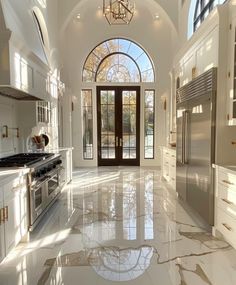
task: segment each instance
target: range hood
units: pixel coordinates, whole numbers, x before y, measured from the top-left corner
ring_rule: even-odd
[[[26,101],[38,101],[43,100],[39,98],[29,94],[23,91],[12,86],[8,86],[0,85],[0,95],[17,100]]]
[[[27,60],[23,63],[23,56],[20,54],[23,49],[23,45],[18,42],[15,44],[18,39],[16,35],[12,31],[8,29],[6,25],[1,0],[0,2],[0,95],[11,98],[16,100],[33,101],[41,101],[42,99],[36,96],[40,96],[34,88],[35,79],[34,81],[34,73],[33,69],[28,67]],[[28,79],[31,79],[32,84],[28,87],[24,81],[28,82]]]

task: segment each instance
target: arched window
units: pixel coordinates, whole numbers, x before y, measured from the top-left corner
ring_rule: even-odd
[[[150,82],[154,82],[155,78],[153,65],[149,57],[145,51],[139,46],[133,42],[128,40],[119,38],[120,39],[111,39],[102,43],[95,48],[89,55],[86,60],[83,69],[83,82],[118,82],[123,83]]]
[[[191,5],[190,3],[189,16],[188,35],[189,39],[192,35],[198,28],[201,24],[206,18],[216,5],[222,4],[227,0],[192,0]]]

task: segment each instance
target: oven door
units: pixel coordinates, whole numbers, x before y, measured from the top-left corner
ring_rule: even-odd
[[[58,168],[56,171],[48,175],[47,185],[47,189],[46,193],[47,197],[46,196],[47,204],[47,205],[57,196],[60,191],[60,185],[59,181],[60,175],[60,171]]]
[[[30,193],[30,207],[31,207],[30,211],[31,225],[33,224],[38,217],[43,211],[45,207],[45,194],[47,186],[47,183],[43,182],[31,188]]]

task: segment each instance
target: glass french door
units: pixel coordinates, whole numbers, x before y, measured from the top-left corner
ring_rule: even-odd
[[[127,165],[140,166],[140,87],[115,87],[107,86],[105,87],[97,87],[97,104],[98,120],[97,124],[98,128],[98,166]]]

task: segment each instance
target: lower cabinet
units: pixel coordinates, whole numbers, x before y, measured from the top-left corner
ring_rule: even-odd
[[[0,238],[0,261],[17,245],[28,232],[28,215],[27,192],[27,176],[23,176],[15,179],[9,183],[2,186],[0,196],[0,218],[1,222],[0,229],[1,227]]]
[[[176,153],[175,149],[171,149],[167,147],[162,147],[162,160],[161,164],[162,176],[175,190],[176,187]]]
[[[61,179],[60,179],[62,186],[71,182],[72,178],[72,149],[65,149],[60,151],[62,163]]]
[[[216,232],[220,232],[226,240],[236,249],[236,172],[226,168],[222,167],[216,166],[215,185],[216,185],[215,190],[215,226]]]

